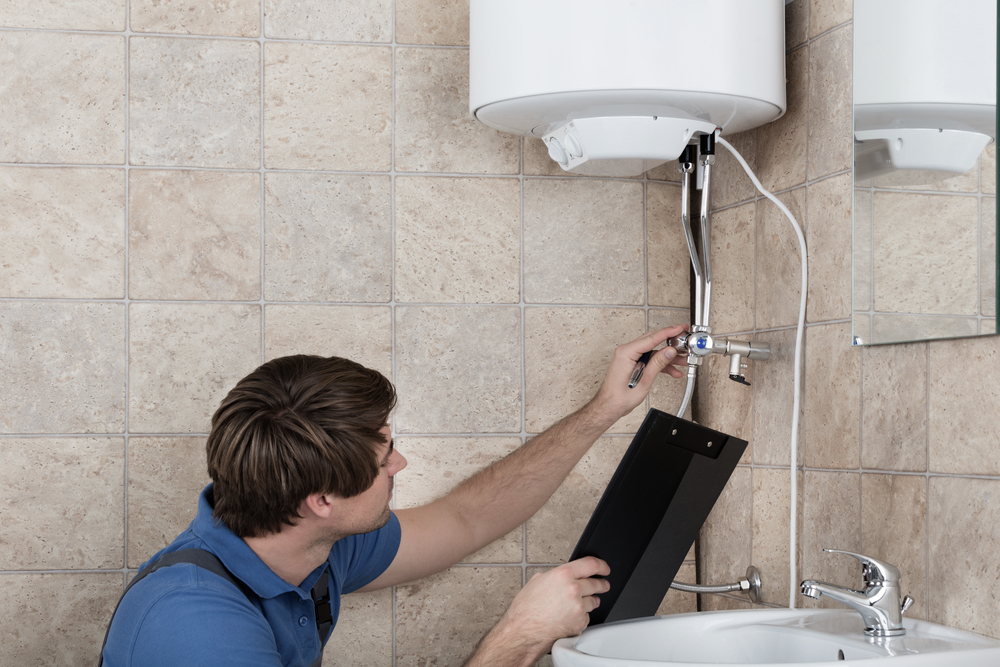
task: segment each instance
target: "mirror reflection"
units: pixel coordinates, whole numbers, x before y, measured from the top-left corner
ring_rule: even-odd
[[[997,334],[996,113],[996,3],[991,0],[854,0],[854,180],[853,343],[873,344]]]

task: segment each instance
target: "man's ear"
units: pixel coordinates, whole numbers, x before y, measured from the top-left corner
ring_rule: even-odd
[[[333,497],[328,494],[315,493],[307,496],[303,501],[303,509],[321,518],[326,519],[330,518],[333,512]],[[300,514],[304,515],[304,513],[300,511]]]

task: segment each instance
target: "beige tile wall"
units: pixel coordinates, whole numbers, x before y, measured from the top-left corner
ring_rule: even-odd
[[[851,558],[821,553],[823,547],[858,550],[897,564],[903,572],[903,592],[917,600],[909,614],[1000,638],[997,518],[1000,507],[1000,472],[996,455],[1000,441],[1000,377],[996,374],[1000,344],[996,337],[860,348],[851,346],[851,10],[849,2],[796,0],[787,7],[786,33],[789,110],[782,119],[732,141],[797,216],[805,229],[810,267],[798,481],[798,573],[795,579],[822,578],[844,586],[857,586],[860,572]],[[719,186],[713,232],[715,247],[739,247],[731,260],[756,273],[756,288],[739,319],[747,331],[772,345],[773,357],[753,368],[749,421],[752,458],[738,469],[702,534],[700,577],[712,581],[729,580],[751,561],[761,570],[767,603],[788,605],[790,468],[789,461],[794,332],[799,294],[796,244],[789,228],[769,203],[750,194],[734,199]],[[718,390],[716,381],[702,394],[697,416],[713,427],[732,422],[733,389]],[[995,151],[991,148],[976,175],[989,185],[978,192],[984,229],[995,224]],[[977,183],[964,183],[944,203],[970,206],[975,221]],[[903,197],[946,197],[875,191],[894,212],[902,211]],[[986,309],[995,297],[965,289],[968,310]],[[744,607],[742,600],[708,596],[702,608]],[[871,285],[855,291],[856,308],[869,309]],[[917,240],[920,234],[901,220],[900,244]],[[977,259],[970,258],[962,283],[975,286]],[[756,225],[755,242],[747,242],[745,225]],[[719,160],[724,170],[731,159],[723,150]],[[870,214],[872,190],[867,201],[859,213]],[[996,272],[988,258],[979,270]],[[799,595],[798,606],[818,604]],[[899,326],[876,318],[875,327]],[[994,320],[984,319],[984,331],[995,328]],[[940,235],[924,241],[939,247]],[[861,232],[872,225],[857,218]],[[728,308],[712,316],[730,318]]]
[[[17,0],[0,17],[0,230],[5,244],[0,263],[0,587],[0,654],[23,665],[84,664],[95,659],[107,619],[127,577],[190,522],[206,477],[203,448],[211,414],[228,388],[262,361],[290,353],[342,354],[378,369],[396,381],[401,399],[392,425],[410,464],[396,486],[399,507],[430,500],[579,406],[597,390],[613,348],[648,329],[688,321],[689,271],[679,224],[679,189],[673,164],[636,179],[565,178],[537,142],[498,132],[476,122],[468,113],[468,2],[452,1],[152,0],[89,0],[45,6]],[[334,665],[460,664],[531,574],[565,560],[646,409],[642,405],[600,441],[536,518],[442,574],[406,587],[347,597],[326,661]],[[662,382],[650,404],[673,411],[684,390],[679,382]],[[736,317],[753,280],[720,297]],[[694,611],[695,596],[670,594],[662,611]],[[748,239],[753,235],[752,207],[739,213]],[[693,549],[681,576],[696,578]]]
[[[203,444],[210,414],[228,387],[263,360],[296,352],[350,356],[393,377],[402,396],[393,426],[413,466],[398,479],[401,505],[443,493],[474,467],[495,458],[582,404],[596,389],[613,346],[654,327],[687,320],[687,262],[676,232],[679,189],[671,164],[636,179],[564,178],[538,142],[502,135],[472,121],[467,112],[468,2],[358,0],[346,4],[281,0],[229,3],[90,0],[60,6],[14,1],[0,26],[0,119],[0,225],[5,243],[0,269],[0,478],[4,489],[0,573],[4,595],[0,651],[26,665],[83,664],[95,656],[106,620],[129,572],[189,522],[204,475]],[[823,546],[870,549],[900,563],[918,615],[1000,636],[995,525],[998,500],[996,338],[861,350],[848,346],[850,215],[850,13],[849,4],[796,0],[787,7],[789,110],[773,125],[730,138],[805,224],[812,265],[799,501],[801,571],[850,585],[855,569],[816,551]],[[767,602],[786,603],[790,472],[788,462],[795,307],[794,243],[770,205],[759,201],[735,164],[722,153],[715,180],[716,324],[772,343],[773,359],[750,370],[751,390],[713,377],[699,393],[701,420],[750,439],[752,445],[702,536],[702,581],[732,580],[754,561],[764,575]],[[530,574],[562,561],[642,413],[642,407],[612,428],[537,517],[464,563],[419,584],[348,598],[327,659],[335,665],[459,664]],[[649,400],[656,408],[676,409],[681,383],[662,382]],[[670,594],[662,611],[694,611],[694,597]],[[737,599],[712,596],[702,608],[740,607]],[[690,560],[681,577],[697,576]]]

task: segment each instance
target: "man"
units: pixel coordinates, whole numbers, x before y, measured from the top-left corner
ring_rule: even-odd
[[[629,380],[639,357],[685,329],[675,325],[617,347],[600,390],[588,404],[431,504],[393,512],[389,510],[394,477],[407,463],[391,441],[388,419],[395,404],[395,391],[385,376],[344,359],[297,356],[271,360],[238,383],[215,412],[207,445],[209,474],[214,482],[201,493],[198,515],[187,530],[143,567],[113,617],[103,653],[104,667],[155,667],[171,665],[318,666],[323,645],[338,616],[340,594],[389,587],[442,571],[523,523],[543,505],[593,443],[620,418],[644,401],[660,371],[681,377],[673,347],[654,353],[638,386],[629,389]],[[532,665],[559,638],[581,633],[607,585],[608,564],[586,557],[531,578],[494,628],[483,638],[466,667]],[[214,562],[170,561],[192,553]]]

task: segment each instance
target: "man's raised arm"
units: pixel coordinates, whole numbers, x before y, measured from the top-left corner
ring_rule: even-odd
[[[528,519],[545,503],[592,445],[618,420],[643,402],[660,372],[664,371],[676,378],[683,374],[675,365],[676,349],[666,347],[652,355],[637,387],[629,388],[629,379],[640,356],[685,330],[685,324],[652,332],[616,348],[604,380],[595,397],[579,410],[561,420],[508,456],[471,477],[442,498],[420,507],[396,511],[402,530],[400,547],[391,566],[363,590],[373,590],[414,580],[446,569],[464,557],[497,539]]]

